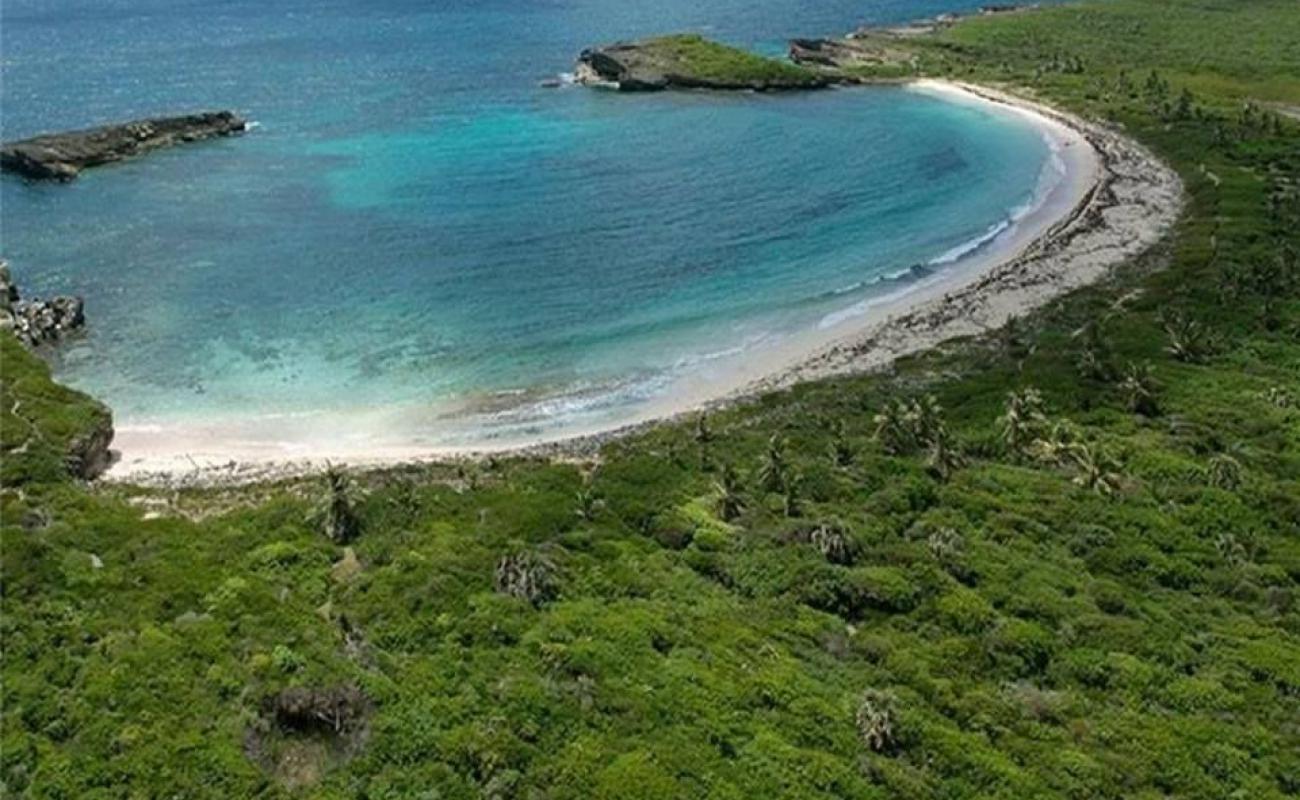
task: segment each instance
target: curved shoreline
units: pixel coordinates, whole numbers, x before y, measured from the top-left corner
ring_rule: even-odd
[[[240,484],[317,472],[329,461],[363,468],[509,453],[556,455],[589,453],[605,441],[699,409],[733,402],[801,382],[879,369],[899,357],[932,347],[944,340],[986,332],[1069,291],[1101,279],[1114,267],[1154,245],[1174,222],[1181,208],[1182,190],[1178,177],[1145,149],[1112,130],[1018,96],[985,87],[938,80],[910,81],[909,88],[1026,117],[1050,138],[1065,165],[1064,177],[1039,206],[1024,216],[986,252],[976,251],[895,296],[865,300],[858,313],[799,334],[755,358],[751,352],[719,373],[686,377],[665,397],[646,403],[622,421],[497,441],[490,445],[456,447],[423,440],[414,430],[399,443],[382,443],[365,431],[404,429],[392,409],[245,422],[233,430],[186,430],[122,427],[114,444],[123,455],[106,476],[108,480],[142,485],[187,486]],[[258,428],[280,436],[269,440],[256,434]]]

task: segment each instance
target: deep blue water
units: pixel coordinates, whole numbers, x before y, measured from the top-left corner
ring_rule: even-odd
[[[983,234],[1032,197],[1049,150],[1035,131],[998,115],[892,87],[779,96],[682,94],[624,95],[578,88],[544,89],[539,80],[570,69],[575,53],[588,44],[689,29],[768,52],[779,52],[787,36],[839,33],[862,23],[898,21],[976,4],[945,0],[246,0],[1,0],[4,138],[165,112],[232,107],[260,124],[245,137],[165,151],[55,186],[0,180],[0,249],[29,295],[70,291],[87,297],[89,334],[59,354],[58,375],[110,402],[123,424],[375,405],[429,406],[482,397],[548,398],[543,414],[608,414],[667,390],[674,375],[704,368],[716,354],[765,347],[881,290],[874,280],[929,262]]]

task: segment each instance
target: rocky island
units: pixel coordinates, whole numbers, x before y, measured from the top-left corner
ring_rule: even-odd
[[[605,86],[624,91],[656,91],[668,89],[694,89],[776,91],[803,90],[824,88],[836,82],[834,78],[797,65],[756,55],[690,34],[679,34],[588,49],[581,53],[575,72],[575,82],[586,85]]]
[[[71,132],[41,135],[3,145],[0,149],[0,168],[36,180],[72,180],[85,168],[122,160],[162,147],[232,135],[246,130],[247,122],[232,111],[216,111],[169,117],[146,119]]]

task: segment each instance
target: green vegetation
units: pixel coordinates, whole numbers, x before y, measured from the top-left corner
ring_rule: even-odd
[[[4,331],[0,336],[0,366],[3,372],[0,387],[0,483],[11,488],[30,482],[50,482],[59,480],[78,470],[78,453],[96,432],[111,425],[111,415],[104,406],[83,394],[54,383],[50,378],[50,370],[43,362],[24,349],[12,335]]]
[[[789,62],[760,56],[732,47],[708,40],[696,34],[680,34],[653,38],[642,42],[640,46],[644,53],[677,75],[705,81],[740,84],[776,82],[787,84],[815,83],[819,80],[814,72]]]
[[[1189,191],[1188,213],[1165,248],[987,340],[959,342],[902,362],[893,375],[818,382],[606,446],[599,460],[580,466],[521,459],[399,470],[233,490],[169,493],[77,485],[61,477],[51,454],[96,407],[52,385],[31,359],[4,342],[3,770],[6,797],[359,797],[736,798],[1284,798],[1300,793],[1300,544],[1300,128],[1262,103],[1300,103],[1300,8],[1291,0],[1115,0],[968,22],[916,45],[923,70],[1027,87],[1063,107],[1116,120],[1180,170]],[[39,449],[20,453],[13,404],[43,432]]]

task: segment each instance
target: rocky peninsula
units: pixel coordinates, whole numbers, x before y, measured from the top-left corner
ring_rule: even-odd
[[[603,86],[625,91],[658,91],[668,89],[694,89],[768,91],[810,90],[824,88],[836,82],[834,78],[797,65],[756,55],[708,40],[693,34],[680,34],[587,49],[580,54],[575,73],[575,82],[586,85]]]
[[[29,179],[67,181],[75,178],[83,169],[134,157],[154,149],[236,134],[247,130],[247,122],[232,111],[216,111],[177,116],[146,119],[70,132],[40,135],[0,146],[0,169],[16,173]]]

